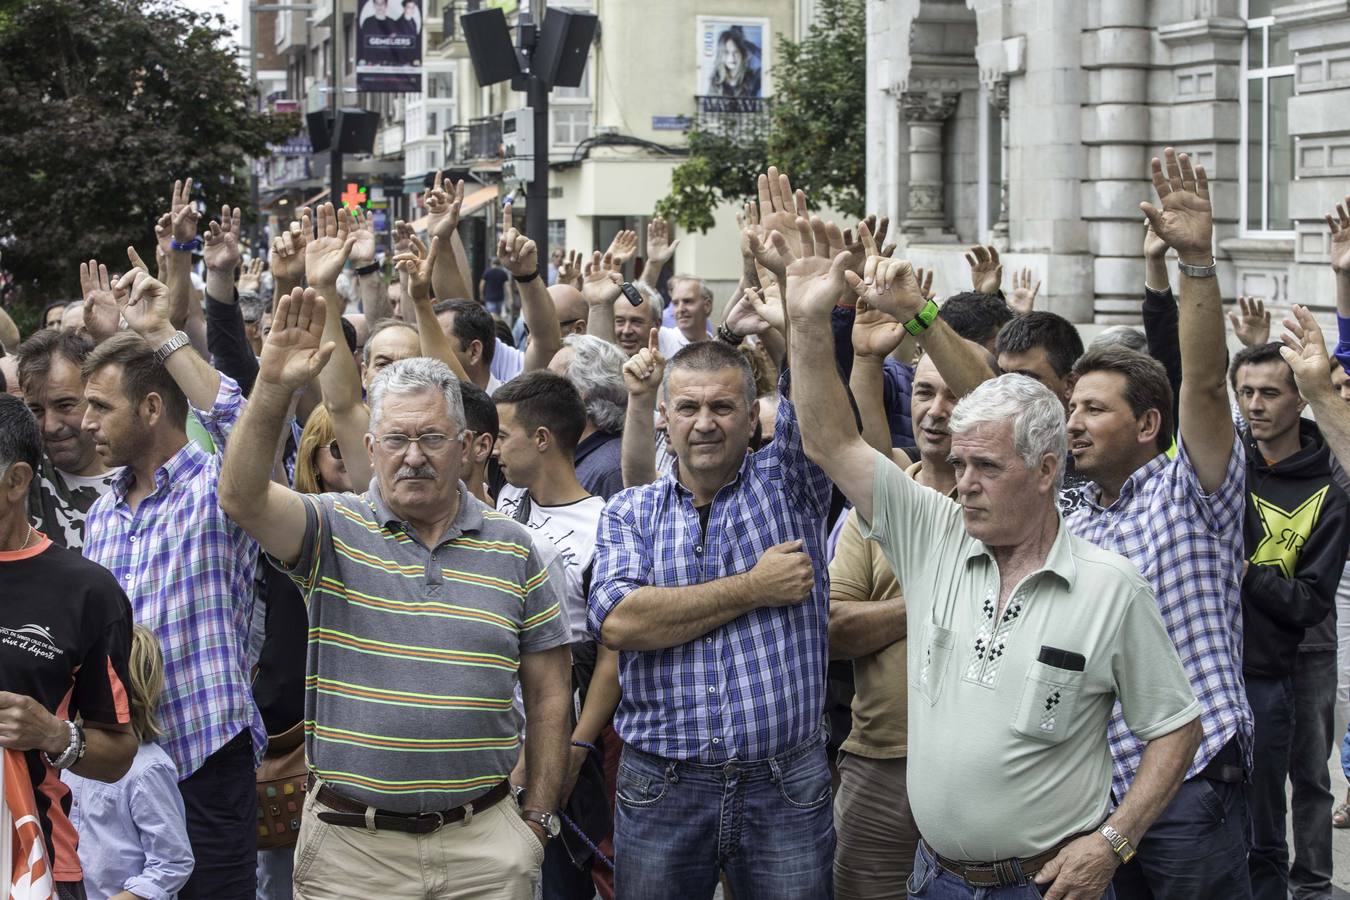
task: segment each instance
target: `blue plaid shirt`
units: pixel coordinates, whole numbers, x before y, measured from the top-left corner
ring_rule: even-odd
[[[1246,767],[1251,768],[1253,722],[1242,676],[1242,624],[1240,592],[1243,558],[1243,525],[1246,465],[1242,440],[1235,440],[1222,484],[1214,494],[1205,494],[1181,439],[1175,460],[1161,453],[1130,476],[1116,501],[1104,509],[1099,503],[1100,486],[1090,482],[1079,494],[1076,507],[1064,513],[1072,534],[1129,558],[1153,587],[1163,622],[1177,649],[1192,688],[1202,707],[1203,739],[1186,777],[1195,777],[1236,734]],[[1144,744],[1125,725],[1118,704],[1108,727],[1114,766],[1113,788],[1117,801],[1125,795],[1141,760]]]
[[[210,755],[244,729],[251,729],[256,761],[260,761],[267,734],[251,694],[247,648],[258,546],[220,510],[217,491],[223,448],[245,404],[237,384],[225,375],[212,410],[196,412],[215,443],[217,452],[211,455],[191,440],[155,472],[156,489],[132,511],[124,500],[135,478],[129,465],[87,514],[84,556],[110,570],[131,600],[135,621],[153,631],[161,643],[165,664],[165,688],[158,711],[164,734],[159,742],[176,765],[180,781],[192,775]]]
[[[692,494],[670,473],[652,484],[625,490],[610,500],[600,519],[588,616],[589,630],[598,637],[605,618],[629,593],[644,586],[673,587],[696,585],[749,571],[771,546],[800,538],[815,567],[815,585],[809,598],[800,604],[756,609],[688,643],[655,652],[622,651],[619,666],[622,694],[614,727],[625,742],[659,756],[705,764],[766,759],[804,742],[820,729],[828,653],[828,587],[823,524],[829,508],[831,484],[821,469],[806,459],[793,404],[782,398],[772,442],[745,459],[736,478],[715,494],[704,537]]]

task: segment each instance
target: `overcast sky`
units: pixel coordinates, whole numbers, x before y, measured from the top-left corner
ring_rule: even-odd
[[[223,15],[237,40],[242,11],[243,0],[177,0],[178,3],[187,8],[196,11]]]

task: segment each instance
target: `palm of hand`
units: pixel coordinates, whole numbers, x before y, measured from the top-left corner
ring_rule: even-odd
[[[450,238],[458,224],[459,212],[459,207],[448,199],[444,191],[429,193],[427,198],[428,222],[428,237],[439,237],[446,241]]]
[[[589,305],[598,305],[616,300],[621,291],[621,278],[618,273],[610,272],[603,272],[589,274],[584,281],[582,291],[583,297]]]
[[[86,328],[97,338],[108,337],[118,329],[120,314],[112,291],[96,290],[88,293],[85,298],[84,317]]]
[[[830,275],[831,263],[827,258],[811,256],[795,260],[786,268],[787,284],[786,290],[788,308],[794,312],[818,313],[827,312],[832,309],[842,292],[841,287]]]
[[[264,345],[260,366],[260,373],[264,378],[292,389],[296,389],[310,381],[310,367],[320,347],[320,338],[296,327],[271,331]]]
[[[1002,265],[991,262],[977,264],[971,268],[973,287],[975,291],[988,294],[996,294],[1000,288],[1002,281]]]
[[[729,313],[726,320],[727,327],[735,333],[741,335],[760,334],[769,328],[769,322],[761,316],[758,310],[748,296],[742,296]]]
[[[240,259],[237,237],[232,233],[228,232],[222,234],[219,238],[205,243],[202,249],[203,261],[208,269],[233,269]]]
[[[1209,255],[1212,245],[1212,207],[1209,201],[1190,191],[1171,191],[1162,201],[1163,207],[1158,219],[1158,237],[1169,246],[1181,253],[1195,251]]]
[[[1009,306],[1013,308],[1019,315],[1024,315],[1034,310],[1034,294],[1030,289],[1024,288],[1015,288],[1011,293],[1008,299]]]
[[[903,326],[894,318],[876,309],[868,308],[857,313],[852,332],[852,340],[855,354],[878,356],[885,356],[894,351],[903,340],[907,333]]]
[[[304,254],[304,271],[310,283],[329,283],[335,281],[340,273],[346,260],[344,252],[345,242],[340,236],[323,236],[310,241],[306,246]]]
[[[368,227],[362,227],[354,232],[356,237],[351,250],[349,258],[354,261],[358,261],[364,264],[373,261],[375,256],[375,237],[373,231]]]
[[[1331,263],[1334,270],[1341,273],[1350,273],[1350,228],[1343,228],[1333,234],[1331,238]]]

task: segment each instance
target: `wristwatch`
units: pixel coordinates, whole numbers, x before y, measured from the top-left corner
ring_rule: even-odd
[[[1216,261],[1207,266],[1198,266],[1190,265],[1178,260],[1178,268],[1181,273],[1194,278],[1203,278],[1214,277],[1216,274]]]
[[[188,335],[182,331],[178,331],[173,337],[166,341],[154,351],[154,358],[156,363],[163,366],[171,354],[191,343]]]
[[[939,308],[935,301],[931,299],[926,302],[924,306],[915,317],[904,323],[905,329],[912,335],[920,335],[938,316]]]
[[[561,832],[561,823],[558,817],[553,813],[534,810],[522,810],[521,815],[523,820],[537,824],[543,828],[548,839],[556,838]]]
[[[1135,848],[1130,844],[1129,840],[1110,824],[1103,823],[1098,831],[1108,842],[1123,864],[1130,862],[1136,854]]]
[[[70,743],[62,753],[54,758],[48,754],[43,753],[49,764],[55,769],[59,770],[68,768],[78,763],[85,756],[86,746],[84,731],[77,722],[67,720],[64,724],[68,727],[70,735]]]

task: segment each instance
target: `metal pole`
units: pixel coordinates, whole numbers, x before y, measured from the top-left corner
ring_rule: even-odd
[[[336,209],[341,207],[341,195],[344,189],[343,180],[343,155],[340,148],[340,136],[338,132],[339,114],[342,103],[345,78],[345,20],[343,0],[333,0],[333,73],[330,106],[332,116],[330,156],[330,199]]]
[[[535,242],[541,264],[546,260],[549,252],[547,240],[548,229],[549,179],[549,90],[536,76],[530,75],[527,95],[533,112],[534,146],[534,178],[527,187],[526,235]]]
[[[251,5],[249,9],[250,30],[249,39],[249,75],[251,88],[255,93],[254,103],[256,112],[261,112],[262,104],[257,76],[258,18],[256,8]],[[251,168],[251,204],[253,212],[252,241],[255,247],[259,244],[263,230],[260,203],[260,180],[256,161]]]

